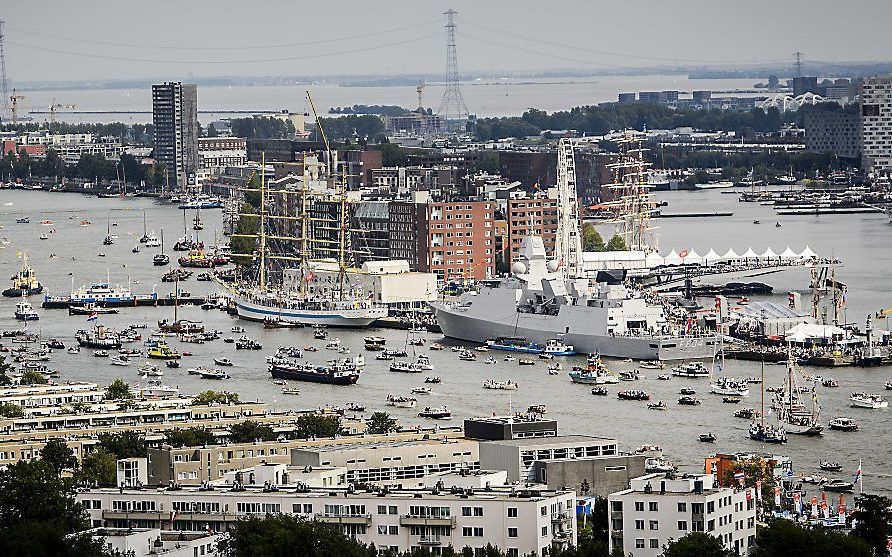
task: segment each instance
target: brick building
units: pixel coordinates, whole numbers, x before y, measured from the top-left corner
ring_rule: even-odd
[[[557,200],[541,195],[536,197],[507,200],[507,233],[508,263],[513,262],[519,254],[522,240],[527,236],[534,235],[542,237],[547,254],[554,254],[558,220]]]

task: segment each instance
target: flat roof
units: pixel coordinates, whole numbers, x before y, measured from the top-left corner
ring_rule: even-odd
[[[616,439],[610,438],[592,436],[576,435],[563,435],[565,436],[523,438],[507,440],[481,441],[481,443],[514,446],[558,447],[567,445],[598,444],[617,444]]]
[[[478,441],[460,437],[455,438],[443,439],[420,439],[408,440],[382,441],[366,443],[323,445],[312,447],[294,447],[291,452],[302,450],[310,451],[327,452],[342,450],[367,449],[375,449],[394,448],[414,446],[449,445],[464,441],[476,443]]]

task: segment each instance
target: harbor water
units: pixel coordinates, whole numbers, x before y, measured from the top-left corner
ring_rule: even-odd
[[[226,338],[235,324],[245,327],[247,336],[264,344],[260,351],[237,350],[220,339],[200,345],[169,341],[178,350],[192,352],[177,369],[164,369],[163,381],[188,394],[207,389],[236,391],[245,399],[261,399],[277,409],[307,409],[361,402],[368,413],[384,410],[399,418],[403,426],[427,422],[416,414],[426,406],[448,406],[453,417],[442,424],[460,424],[463,417],[523,411],[530,405],[545,404],[548,417],[558,419],[562,433],[616,437],[624,451],[646,444],[658,444],[683,471],[700,471],[705,456],[714,452],[771,451],[792,457],[796,471],[817,472],[819,460],[840,461],[844,470],[835,476],[848,479],[863,458],[865,491],[892,493],[892,476],[887,465],[892,455],[888,442],[889,410],[851,409],[847,399],[854,390],[884,394],[884,383],[892,378],[892,368],[805,368],[804,372],[837,379],[839,388],[817,387],[823,425],[838,415],[853,417],[861,428],[852,434],[828,431],[820,438],[795,438],[781,446],[761,445],[747,438],[748,421],[732,416],[741,407],[759,408],[759,385],[751,385],[751,395],[740,404],[724,404],[719,396],[709,394],[708,379],[656,380],[657,370],[640,370],[644,379],[609,386],[609,396],[593,396],[589,386],[572,384],[566,375],[572,366],[585,363],[581,357],[557,359],[564,365],[560,375],[548,375],[544,360],[528,367],[505,361],[501,352],[478,353],[477,362],[462,362],[439,335],[426,334],[428,344],[437,340],[447,345],[447,350],[414,349],[429,356],[436,371],[417,374],[390,373],[389,362],[374,360],[375,352],[365,352],[367,364],[357,386],[343,387],[306,383],[290,383],[301,390],[299,395],[286,395],[271,380],[263,359],[281,345],[318,346],[319,352],[305,354],[305,360],[320,363],[339,355],[313,339],[311,329],[266,330],[259,324],[239,321],[222,312],[180,306],[179,316],[202,321],[208,329],[219,329]],[[47,294],[67,294],[71,288],[110,278],[111,283],[129,284],[135,294],[155,290],[163,297],[174,287],[159,280],[165,269],[151,264],[155,249],[141,245],[141,253],[130,253],[143,232],[143,210],[147,214],[149,232],[164,229],[166,252],[175,260],[171,245],[184,231],[183,211],[147,198],[101,199],[73,194],[5,190],[0,193],[0,237],[10,240],[0,251],[0,278],[6,279],[18,269],[17,253],[27,251]],[[848,286],[845,318],[862,326],[867,315],[892,305],[888,287],[892,266],[892,225],[880,214],[775,217],[772,207],[737,202],[737,196],[711,191],[659,193],[672,213],[732,211],[732,217],[664,220],[659,231],[661,253],[692,248],[702,255],[711,248],[722,254],[730,247],[741,254],[749,247],[760,253],[770,246],[779,253],[789,246],[799,252],[807,245],[821,256],[836,256],[844,262],[836,278]],[[79,355],[57,350],[48,366],[61,372],[59,381],[80,380],[106,384],[119,377],[138,384],[137,363],[119,368],[83,349]],[[74,332],[90,326],[85,317],[38,307],[42,297],[31,297],[41,317],[27,328],[74,345]],[[119,314],[99,316],[99,322],[114,328],[145,322],[151,330],[159,319],[173,318],[173,308],[123,308]],[[788,290],[808,291],[808,272],[796,269],[752,278],[775,286],[774,295],[758,297],[785,304]],[[370,334],[386,337],[388,349],[406,347],[407,333],[399,330],[354,331],[330,330],[353,354],[364,353],[362,338]],[[419,395],[415,410],[386,407],[387,394],[407,395],[433,374],[443,378],[430,395]],[[232,379],[212,382],[187,373],[187,367],[214,366],[213,357],[229,357],[236,365],[226,369]],[[669,406],[665,411],[649,410],[644,402],[617,400],[616,391],[641,388]],[[723,373],[728,376],[742,378],[760,375],[760,363],[728,360]],[[220,210],[202,211],[205,224],[202,238],[209,244],[221,226]],[[21,328],[13,318],[14,299],[0,298],[0,330]],[[195,275],[179,286],[197,296],[217,290],[213,283],[195,281]],[[513,380],[519,384],[518,391],[494,391],[481,388],[486,379]],[[765,365],[765,386],[782,384],[784,365]],[[676,403],[682,387],[695,388],[701,406],[681,406]],[[636,368],[636,363],[612,360],[606,364],[616,373]],[[119,237],[113,246],[101,245],[111,221],[118,223],[109,229]],[[698,434],[714,432],[716,444],[699,443]],[[30,217],[30,224],[16,224],[16,218]],[[875,325],[885,329],[889,323],[880,319]],[[600,228],[609,237],[611,224]],[[497,364],[483,363],[492,354]],[[46,218],[52,225],[37,224]]]

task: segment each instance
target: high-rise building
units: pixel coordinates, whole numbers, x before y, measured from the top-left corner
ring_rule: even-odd
[[[877,172],[887,172],[892,171],[892,76],[865,78],[860,87],[861,133],[863,166],[865,170]]]
[[[155,160],[166,165],[166,180],[170,187],[182,190],[196,185],[196,174],[198,166],[198,146],[199,126],[197,114],[197,88],[195,84],[185,84],[178,82],[168,82],[152,86],[153,101],[154,153]]]
[[[813,109],[807,112],[804,119],[806,150],[815,153],[832,153],[840,157],[851,158],[858,158],[860,154],[860,118],[858,114],[850,111]]]

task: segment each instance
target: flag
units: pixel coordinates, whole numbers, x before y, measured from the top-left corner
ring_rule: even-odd
[[[306,281],[309,282],[314,281],[315,279],[315,273],[311,271],[308,271],[306,275]]]
[[[94,311],[89,314],[87,318],[87,321],[96,321],[98,318],[98,313],[97,313]]]
[[[859,459],[859,465],[853,477],[853,484],[857,484],[861,479],[862,473],[861,461]]]
[[[734,478],[739,484],[742,488],[745,484],[745,476],[743,472],[742,471],[734,474]]]
[[[779,486],[775,486],[774,491],[774,495],[775,505],[776,507],[780,507],[781,503],[781,489]]]
[[[176,510],[170,512],[170,522],[172,523],[176,520],[178,513]]]
[[[812,517],[817,518],[818,514],[818,508],[817,499],[814,495],[811,499],[811,513]]]
[[[757,480],[755,485],[757,501],[760,503],[762,502],[762,482],[761,480]]]
[[[794,492],[793,497],[794,505],[794,509],[797,514],[801,514],[802,510],[801,505],[801,497],[799,492]]]
[[[747,489],[745,494],[746,500],[748,502],[752,500],[752,489],[750,488],[748,489]]]

